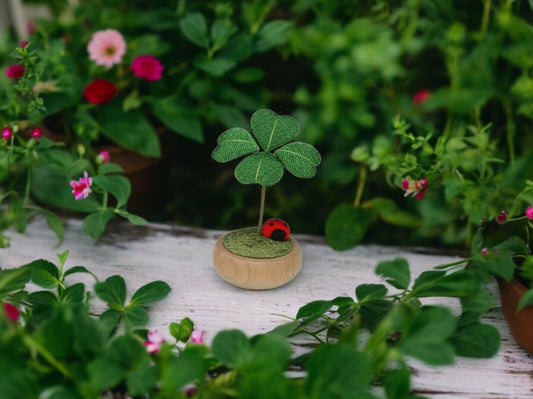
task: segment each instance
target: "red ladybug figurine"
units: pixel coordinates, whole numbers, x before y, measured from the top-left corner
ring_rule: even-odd
[[[289,225],[284,221],[278,218],[271,218],[265,222],[262,228],[262,234],[274,240],[279,241],[286,241],[289,239],[290,231]]]

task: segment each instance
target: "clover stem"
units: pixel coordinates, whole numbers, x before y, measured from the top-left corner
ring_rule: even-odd
[[[259,217],[258,230],[258,234],[260,235],[263,222],[264,210],[265,199],[266,193],[266,186],[261,186],[261,193],[260,210]]]

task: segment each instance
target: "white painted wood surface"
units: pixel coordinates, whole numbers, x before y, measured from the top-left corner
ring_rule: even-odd
[[[56,262],[56,254],[69,249],[70,255],[66,267],[82,265],[95,272],[101,280],[114,274],[121,274],[126,280],[130,294],[141,285],[157,279],[167,281],[173,289],[167,299],[153,306],[151,310],[150,327],[168,335],[168,323],[190,317],[197,327],[206,330],[205,338],[208,342],[222,329],[239,328],[249,335],[266,332],[287,320],[282,315],[294,317],[299,307],[313,300],[333,298],[340,295],[354,297],[354,289],[360,283],[379,283],[379,277],[374,274],[374,268],[379,261],[401,256],[410,261],[412,277],[439,264],[455,261],[458,257],[430,255],[398,248],[368,245],[341,252],[332,251],[320,237],[295,235],[303,251],[303,264],[299,275],[288,285],[270,291],[248,291],[231,286],[219,277],[212,264],[212,251],[217,238],[225,232],[188,228],[163,224],[149,224],[141,227],[117,222],[96,242],[83,234],[80,220],[65,220],[65,239],[61,246],[42,218],[30,223],[25,234],[10,232],[11,247],[0,250],[0,267],[12,268],[41,257]],[[533,358],[520,348],[511,336],[501,313],[497,307],[484,318],[499,329],[502,339],[500,352],[492,359],[471,359],[459,358],[453,366],[431,367],[412,360],[415,390],[427,398],[469,398],[475,399],[498,398],[533,398]],[[438,301],[457,309],[457,303],[452,299],[443,299]],[[492,288],[495,303],[499,304],[495,284]]]

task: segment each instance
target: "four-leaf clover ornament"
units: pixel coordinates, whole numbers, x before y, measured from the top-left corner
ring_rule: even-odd
[[[236,180],[243,184],[251,184],[256,183],[264,187],[273,185],[281,180],[285,169],[297,177],[304,178],[312,178],[316,173],[316,167],[321,163],[321,157],[318,151],[311,145],[301,142],[292,142],[299,132],[299,126],[297,120],[291,116],[281,116],[268,109],[263,109],[255,112],[251,117],[250,121],[252,133],[242,128],[231,128],[223,132],[218,139],[218,144],[212,154],[213,159],[219,162],[227,162],[245,156],[236,167],[234,173]]]

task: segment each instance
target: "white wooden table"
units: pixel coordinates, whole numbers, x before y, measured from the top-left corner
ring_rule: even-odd
[[[56,254],[69,249],[70,255],[66,267],[85,265],[102,280],[113,274],[121,274],[126,280],[130,295],[137,287],[154,280],[164,280],[173,288],[167,299],[151,307],[149,327],[168,335],[168,323],[190,317],[197,327],[206,330],[205,338],[208,343],[222,329],[239,328],[249,335],[266,332],[287,320],[280,315],[294,317],[299,307],[313,300],[324,299],[328,300],[340,295],[353,297],[355,287],[360,283],[379,283],[379,277],[374,274],[374,268],[379,261],[401,256],[409,260],[412,277],[437,265],[459,260],[452,256],[436,256],[398,248],[369,245],[342,252],[336,252],[326,245],[321,237],[295,235],[303,251],[303,264],[299,275],[287,286],[267,291],[248,291],[231,286],[219,277],[212,264],[212,250],[217,239],[223,232],[189,228],[163,224],[136,226],[124,223],[115,224],[96,242],[83,234],[80,220],[71,219],[65,220],[65,238],[61,246],[42,218],[38,218],[30,223],[24,235],[9,231],[11,247],[0,250],[0,267],[13,268],[39,258],[57,262]],[[412,360],[414,388],[420,394],[430,398],[533,398],[533,358],[521,349],[510,334],[499,308],[486,315],[485,321],[494,325],[499,329],[502,339],[500,352],[492,359],[473,359],[459,358],[454,365],[443,367],[431,367]],[[444,299],[438,301],[456,309],[459,305],[452,299]],[[499,303],[494,284],[492,291],[495,297],[495,303]]]

